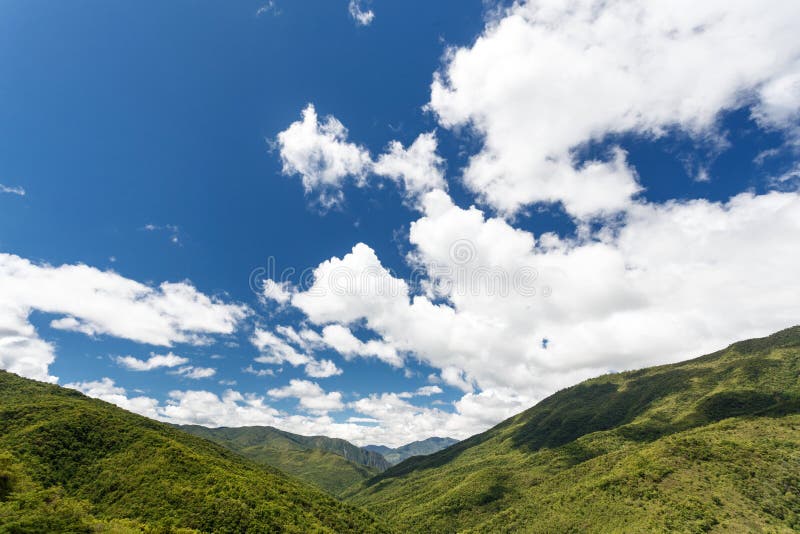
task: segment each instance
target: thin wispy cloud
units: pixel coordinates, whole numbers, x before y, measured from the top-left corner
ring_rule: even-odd
[[[147,360],[143,360],[130,356],[124,356],[116,357],[115,361],[122,366],[130,370],[137,371],[148,371],[163,367],[170,368],[176,367],[188,363],[190,359],[173,354],[172,352],[165,355],[152,354]]]
[[[0,193],[14,194],[20,196],[25,196],[26,192],[24,188],[20,186],[8,186],[0,183]]]
[[[170,242],[178,246],[182,246],[180,229],[177,225],[169,224],[161,225],[147,224],[141,229],[150,232],[163,232],[167,234]]]
[[[274,16],[280,15],[280,11],[277,6],[275,0],[270,0],[259,7],[256,12],[256,17],[261,16],[267,14],[271,14]]]
[[[370,9],[363,7],[361,3],[357,0],[350,0],[348,8],[350,15],[359,26],[367,26],[371,24],[375,16],[374,12]]]

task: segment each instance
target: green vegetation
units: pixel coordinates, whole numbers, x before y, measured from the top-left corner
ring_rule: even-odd
[[[366,512],[340,502],[320,491],[271,468],[260,466],[213,443],[64,388],[36,382],[0,370],[0,532],[165,532],[193,529],[203,532],[382,532],[387,530]]]
[[[429,456],[414,457],[373,478],[349,493],[349,499],[390,520],[403,532],[658,532],[753,531],[794,532],[800,528],[800,326],[766,338],[737,343],[722,351],[682,363],[599,377],[562,391],[488,431]]]
[[[397,448],[391,448],[379,445],[368,445],[363,449],[381,454],[389,464],[394,465],[413,456],[428,455],[437,452],[459,442],[458,440],[450,438],[432,437],[427,439],[410,443]]]
[[[378,470],[349,460],[372,461],[365,451],[341,440],[298,436],[266,427],[238,429],[186,429],[211,438],[262,463],[277,464],[338,493],[352,480],[357,484],[344,492],[351,503],[362,505],[403,532],[743,532],[748,531],[795,532],[800,525],[800,326],[766,338],[738,343],[722,351],[682,363],[599,377],[562,391],[484,433],[427,456],[414,456],[363,482],[363,477]],[[0,372],[0,533],[59,532],[157,533],[162,532],[384,532],[388,530],[367,513],[203,438],[133,414],[69,390]]]
[[[377,474],[389,467],[387,461],[379,454],[365,450],[344,440],[319,436],[307,437],[286,432],[270,427],[210,428],[193,425],[179,426],[182,430],[215,442],[244,456],[258,463],[275,467],[302,480],[312,483],[336,495],[341,494],[344,490]]]

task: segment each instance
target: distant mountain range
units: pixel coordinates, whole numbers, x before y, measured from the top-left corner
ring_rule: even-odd
[[[348,500],[385,518],[401,532],[800,532],[800,326],[764,338],[740,342],[718,352],[681,363],[601,376],[561,391],[491,429],[432,455],[410,458],[348,492]]]
[[[379,445],[367,445],[363,449],[381,454],[389,464],[394,465],[413,456],[432,454],[448,447],[458,442],[458,440],[450,438],[434,437],[410,443],[397,448],[391,448]]]
[[[358,447],[345,440],[320,436],[309,437],[290,433],[272,427],[264,426],[229,428],[209,428],[193,425],[187,425],[178,427],[187,432],[211,440],[258,463],[275,467],[302,480],[312,483],[334,494],[338,494],[354,484],[376,475],[390,467],[390,463],[380,454]]]
[[[408,457],[433,453],[459,441],[453,439],[435,437],[415,442],[396,448],[374,445],[359,447],[345,440],[320,436],[302,436],[266,426],[208,428],[196,425],[182,425],[177,427],[184,431],[217,443],[258,463],[271,466],[337,495],[356,484],[379,474]]]

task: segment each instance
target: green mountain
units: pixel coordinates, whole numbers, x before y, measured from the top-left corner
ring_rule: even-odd
[[[275,467],[302,480],[312,483],[334,494],[340,494],[346,489],[387,469],[390,465],[380,454],[363,449],[341,439],[318,436],[301,436],[269,427],[209,428],[193,425],[187,425],[178,427],[187,432],[211,440],[258,463]]]
[[[390,521],[402,532],[702,532],[792,532],[800,529],[800,326],[764,338],[737,343],[722,351],[682,363],[602,376],[556,393],[530,409],[481,434],[432,455],[411,458],[366,482],[348,498]]]
[[[417,441],[407,444],[397,448],[391,448],[379,445],[369,445],[364,447],[364,449],[381,454],[389,464],[394,465],[413,456],[428,455],[437,452],[459,442],[458,440],[450,438],[432,437],[425,440]]]
[[[0,532],[165,532],[181,528],[207,532],[385,532],[385,528],[366,512],[340,502],[321,491],[271,468],[260,466],[213,443],[166,425],[128,412],[99,400],[91,399],[75,391],[22,378],[0,370]]]

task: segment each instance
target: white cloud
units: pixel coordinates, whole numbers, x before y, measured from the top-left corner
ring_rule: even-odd
[[[415,394],[418,396],[431,396],[437,394],[439,394],[443,392],[440,387],[435,385],[425,386],[418,388]]]
[[[162,367],[171,368],[185,364],[189,362],[189,358],[181,357],[170,352],[165,355],[152,354],[147,360],[142,360],[129,356],[124,356],[116,357],[115,360],[121,365],[131,370],[138,371],[148,371]]]
[[[323,122],[319,122],[315,107],[311,103],[302,111],[302,120],[292,123],[286,130],[279,133],[276,140],[283,165],[283,173],[287,175],[297,174],[301,176],[306,193],[316,192],[319,196],[321,204],[325,207],[330,207],[341,202],[342,198],[340,188],[344,178],[351,176],[363,181],[371,163],[368,151],[364,148],[347,141],[347,129],[334,116],[328,116]]]
[[[305,366],[305,373],[309,376],[315,378],[325,378],[342,374],[343,371],[336,366],[331,360],[324,359],[320,361],[313,361]]]
[[[300,353],[288,343],[271,332],[260,328],[256,328],[250,342],[260,351],[261,355],[255,359],[256,362],[277,365],[288,363],[294,366],[304,365],[310,362],[311,358],[308,355]]]
[[[121,387],[116,386],[113,380],[107,377],[97,381],[92,381],[78,382],[65,384],[65,387],[77,390],[88,396],[100,399],[130,411],[155,419],[161,419],[158,408],[158,400],[143,396],[129,398],[125,389]]]
[[[275,330],[282,336],[304,350],[312,350],[322,346],[322,337],[316,332],[307,328],[303,328],[298,331],[291,326],[285,325],[280,325],[275,327]]]
[[[149,232],[163,232],[167,233],[169,240],[172,244],[180,246],[181,245],[180,228],[176,225],[170,224],[162,225],[146,224],[142,229]]]
[[[0,193],[12,194],[20,196],[25,196],[26,192],[24,188],[20,186],[7,186],[0,183]]]
[[[574,154],[575,149],[613,134],[632,133],[655,138],[677,128],[698,138],[713,135],[719,112],[750,105],[753,115],[766,127],[796,129],[800,96],[800,45],[793,22],[800,17],[800,3],[789,1],[773,2],[768,9],[747,0],[710,0],[700,3],[684,0],[666,3],[628,0],[578,0],[566,3],[556,0],[517,3],[488,25],[482,35],[469,47],[451,50],[442,71],[433,79],[430,106],[444,127],[470,126],[485,137],[482,150],[472,157],[464,173],[464,183],[486,202],[507,215],[536,202],[561,202],[573,216],[583,217],[627,208],[639,188],[634,171],[619,148],[604,158],[583,165]]]
[[[406,392],[396,393],[397,397],[405,399],[409,399],[415,397],[427,397],[438,394],[442,393],[443,391],[440,387],[435,385],[433,386],[424,386],[419,388],[413,392]]]
[[[778,176],[772,178],[771,181],[775,186],[779,187],[792,186],[800,183],[800,163],[795,163],[791,168]]]
[[[372,169],[376,174],[387,177],[402,184],[408,195],[414,198],[433,189],[446,189],[443,171],[444,160],[437,153],[437,142],[434,132],[420,134],[408,148],[404,148],[399,141],[393,141],[389,144],[387,152],[379,156]]]
[[[268,278],[264,283],[264,287],[262,293],[265,298],[276,302],[279,304],[284,304],[289,301],[291,295],[288,283],[278,283]]]
[[[49,374],[49,366],[55,359],[55,348],[52,344],[41,339],[33,326],[27,319],[29,311],[23,307],[3,302],[0,306],[0,368],[26,377],[49,382],[56,382],[58,378]]]
[[[365,187],[370,174],[390,180],[400,185],[409,201],[416,203],[420,195],[437,188],[444,188],[446,184],[443,174],[444,161],[437,153],[437,140],[434,132],[422,133],[407,149],[397,140],[389,142],[386,152],[380,155],[375,163],[367,149],[348,140],[348,131],[339,120],[330,115],[321,123],[313,105],[309,103],[302,113],[302,120],[294,122],[285,130],[278,134],[275,143],[279,150],[283,166],[282,171],[284,175],[299,175],[302,179],[306,193],[316,195],[322,207],[327,208],[340,204],[344,198],[341,189],[347,179],[353,179],[356,186]],[[265,287],[265,296],[282,303],[286,295],[286,287],[269,280]]]
[[[296,367],[304,364],[304,371],[308,376],[316,378],[323,378],[342,374],[342,370],[337,367],[331,360],[325,360],[319,361],[307,354],[299,352],[286,340],[266,330],[256,328],[252,337],[251,341],[262,354],[255,358],[255,362],[277,365],[288,363]],[[311,348],[315,338],[319,336],[311,331],[305,330],[298,334],[292,327],[278,326],[276,330],[305,349]]]
[[[327,415],[327,411],[338,411],[346,408],[338,392],[327,393],[315,383],[294,379],[286,387],[273,389],[268,393],[275,398],[298,398],[303,408],[309,414],[285,414],[270,406],[264,397],[249,393],[242,393],[229,389],[221,395],[201,390],[171,391],[165,404],[144,396],[128,398],[125,389],[115,385],[112,379],[104,378],[99,381],[74,383],[66,386],[148,417],[175,424],[198,424],[212,427],[231,426],[267,425],[303,435],[324,435],[346,439],[358,445],[377,443],[395,446],[434,436],[449,436],[462,439],[472,434],[476,428],[484,428],[493,422],[517,413],[523,406],[514,394],[504,391],[469,394],[452,404],[454,412],[416,406],[405,400],[405,394],[383,393],[362,398],[346,406],[361,415],[349,417],[345,423],[337,422]]]
[[[454,366],[447,366],[441,369],[441,378],[444,383],[460,389],[466,393],[471,393],[474,391],[474,387],[464,371]]]
[[[275,0],[269,0],[260,6],[256,11],[256,17],[269,13],[271,13],[276,16],[280,14],[280,11],[277,6]]]
[[[367,26],[373,22],[375,16],[373,10],[363,8],[361,4],[361,0],[350,0],[348,7],[349,13],[358,26]]]
[[[279,412],[266,404],[264,398],[251,394],[244,394],[228,389],[221,397],[209,391],[176,391],[169,393],[170,399],[158,409],[159,418],[176,424],[198,424],[214,427],[223,426],[274,425],[279,419]]]
[[[184,366],[171,373],[195,380],[200,379],[216,376],[216,369],[206,367]]]
[[[53,345],[42,340],[27,318],[33,310],[61,316],[50,323],[50,327],[93,335],[108,335],[147,344],[169,347],[176,343],[206,343],[210,334],[231,334],[249,312],[246,306],[225,303],[219,299],[202,294],[188,282],[163,283],[157,287],[148,286],[114,273],[79,264],[55,266],[35,263],[15,255],[0,253],[0,366],[34,379],[56,381],[47,371],[55,356]]]
[[[353,356],[370,357],[374,357],[394,367],[402,367],[404,362],[402,357],[393,346],[380,340],[372,340],[364,342],[355,337],[347,327],[337,324],[331,324],[322,329],[322,341],[329,346],[341,354],[347,359],[352,359]]]
[[[411,295],[407,285],[384,269],[370,247],[358,243],[348,255],[323,262],[315,271],[315,282],[307,291],[294,294],[292,304],[304,312],[312,323],[324,325],[323,338],[336,339],[330,332],[342,334],[332,345],[343,353],[356,351],[360,345],[348,335],[347,324],[364,324],[397,351],[409,351],[440,370],[443,382],[466,391],[511,389],[529,402],[588,377],[607,372],[678,360],[722,347],[734,340],[766,334],[796,323],[800,312],[800,296],[790,290],[800,269],[800,249],[786,246],[800,236],[800,195],[796,193],[740,194],[726,203],[698,201],[632,205],[624,222],[572,239],[561,239],[550,233],[536,238],[498,218],[486,218],[478,208],[461,209],[443,192],[433,192],[424,198],[425,215],[410,226],[411,261],[425,272],[429,293],[443,302],[435,303],[426,295]]]
[[[313,413],[325,414],[330,411],[338,411],[344,409],[344,405],[342,401],[342,396],[340,392],[325,392],[317,383],[305,380],[292,379],[288,385],[281,388],[270,389],[268,393],[271,397],[280,399],[287,398],[297,398],[301,408]]]
[[[251,365],[241,370],[248,374],[252,374],[259,377],[268,376],[275,376],[274,370],[270,369],[256,369]]]

